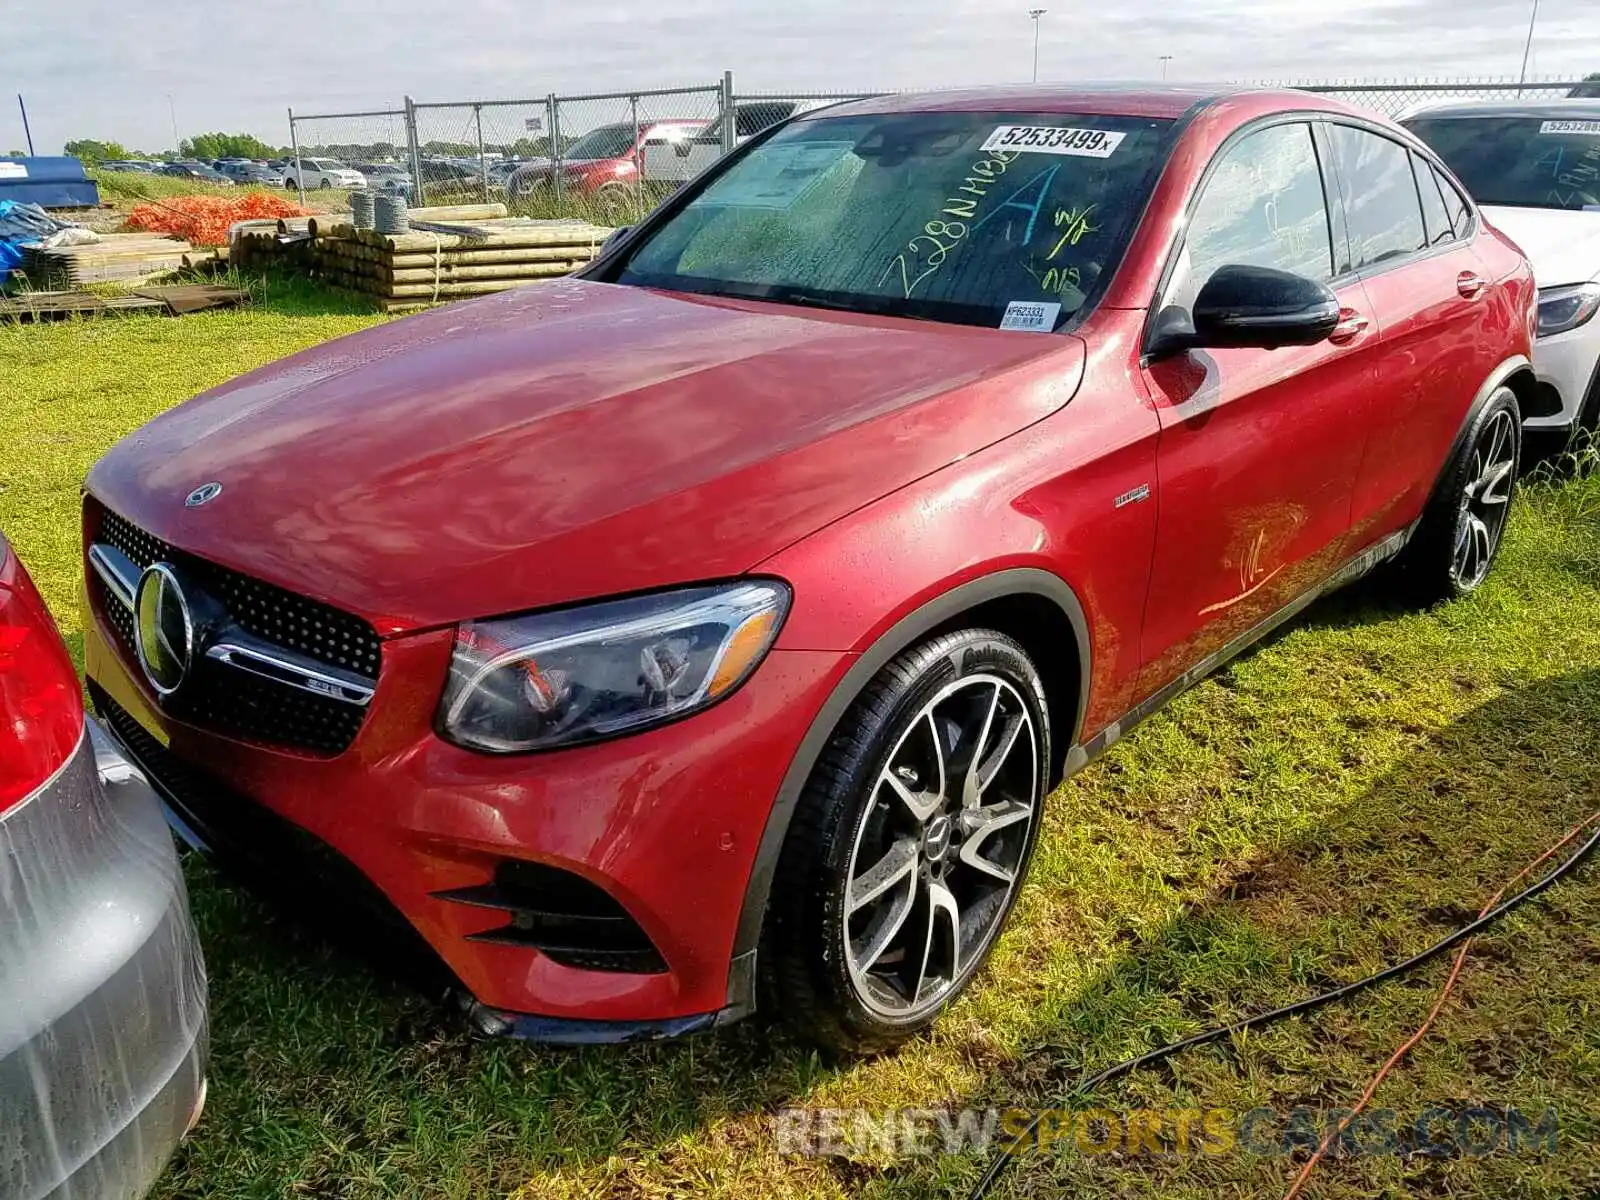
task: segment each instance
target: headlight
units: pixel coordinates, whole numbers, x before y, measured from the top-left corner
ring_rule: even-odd
[[[1581,284],[1541,289],[1538,295],[1538,336],[1545,337],[1566,332],[1587,322],[1600,308],[1600,281]]]
[[[458,629],[449,678],[439,710],[438,725],[442,736],[470,749],[498,753],[548,749],[640,730],[703,708],[735,690],[764,658],[782,623],[791,597],[787,587],[775,581],[754,580],[597,603],[514,618],[467,623]]]

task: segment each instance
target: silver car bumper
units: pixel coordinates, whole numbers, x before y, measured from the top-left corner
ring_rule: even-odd
[[[154,791],[92,719],[74,757],[40,790],[0,818],[0,1086],[0,1196],[22,1200],[140,1196],[153,1183],[203,1105],[207,1038],[205,977],[173,844]]]

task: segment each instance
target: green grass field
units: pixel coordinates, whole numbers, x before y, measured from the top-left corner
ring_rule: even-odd
[[[473,1039],[433,1003],[374,976],[282,922],[192,857],[187,870],[212,980],[214,1052],[208,1113],[159,1189],[161,1197],[507,1197],[829,1196],[918,1197],[971,1185],[981,1166],[975,1156],[892,1158],[870,1143],[831,1159],[780,1156],[772,1116],[782,1107],[1051,1105],[1084,1070],[1369,973],[1428,944],[1471,917],[1500,884],[1600,801],[1600,476],[1525,488],[1497,574],[1472,600],[1422,614],[1387,608],[1370,588],[1322,602],[1265,646],[1188,695],[1054,795],[1030,885],[984,979],[927,1038],[892,1058],[828,1065],[756,1021],[678,1044],[565,1052]],[[1312,1180],[1311,1196],[1574,1197],[1600,1187],[1600,868],[1589,868],[1479,941],[1433,1033],[1397,1068],[1374,1101],[1410,1120],[1430,1104],[1560,1111],[1559,1145],[1552,1152],[1327,1161]],[[0,329],[0,520],[76,645],[77,487],[88,467],[115,439],[196,392],[281,355],[384,319],[335,294],[275,281],[254,310]],[[1175,1059],[1076,1103],[1115,1109],[1344,1107],[1429,1010],[1446,963],[1337,1007]],[[1023,1159],[1000,1194],[1194,1198],[1283,1195],[1299,1161],[1242,1154],[1082,1155],[1068,1138],[1055,1153]]]

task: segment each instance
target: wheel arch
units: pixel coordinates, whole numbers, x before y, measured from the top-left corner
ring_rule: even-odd
[[[1502,386],[1509,387],[1517,398],[1520,408],[1526,397],[1536,396],[1538,384],[1531,362],[1525,355],[1517,354],[1509,357],[1496,366],[1480,386],[1468,407],[1437,471],[1424,512],[1428,510],[1444,481],[1445,474],[1456,457],[1482,409]]]
[[[757,951],[779,856],[802,791],[833,731],[872,678],[899,653],[924,640],[957,628],[990,627],[1019,641],[1039,671],[1045,687],[1052,731],[1064,735],[1052,738],[1051,784],[1060,780],[1068,752],[1079,741],[1086,712],[1091,671],[1091,647],[1086,613],[1073,588],[1057,575],[1038,568],[1010,568],[979,577],[939,594],[896,622],[860,654],[815,715],[790,764],[772,805],[747,883],[729,966],[727,1020],[744,1015],[754,1008]]]

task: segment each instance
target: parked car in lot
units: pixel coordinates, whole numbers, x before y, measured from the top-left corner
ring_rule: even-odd
[[[704,120],[674,119],[642,123],[636,128],[632,121],[597,127],[570,144],[559,163],[530,163],[512,172],[506,183],[508,195],[513,201],[529,202],[555,191],[558,177],[563,195],[590,197],[603,209],[611,209],[619,217],[638,210],[642,183],[658,186],[664,194],[690,177],[691,152],[696,136],[707,126]]]
[[[112,160],[98,164],[98,170],[117,173],[143,173],[156,171],[160,164],[141,160]]]
[[[1399,128],[1319,95],[1151,90],[1034,88],[895,96],[806,114],[734,152],[609,246],[580,276],[376,327],[261,369],[161,415],[102,459],[86,481],[87,669],[94,701],[193,836],[260,883],[447,966],[483,1028],[558,1041],[664,1036],[724,1023],[768,1002],[806,1038],[843,1052],[886,1049],[926,1027],[978,972],[1018,896],[1051,789],[1188,686],[1333,589],[1382,564],[1412,597],[1459,597],[1481,586],[1498,552],[1518,467],[1521,403],[1534,397],[1532,272],[1429,149]],[[1418,180],[1453,197],[1425,210]]]
[[[263,164],[250,161],[235,161],[223,165],[219,170],[238,184],[254,186],[283,186],[285,179],[284,174]]]
[[[1404,124],[1434,149],[1479,202],[1488,221],[1511,237],[1530,257],[1539,291],[1538,338],[1533,356],[1541,387],[1522,413],[1527,428],[1565,433],[1600,428],[1600,322],[1594,319],[1600,308],[1600,99],[1462,104],[1417,113]]]
[[[366,180],[369,188],[405,194],[409,194],[413,188],[413,181],[409,172],[395,164],[360,163],[356,167]]]
[[[0,1030],[0,1193],[8,1197],[135,1197],[143,1194],[201,1111],[207,1046],[205,980],[178,863],[157,795],[94,721],[86,721],[77,673],[41,599],[11,546],[0,535],[0,978],[5,984]]]
[[[286,170],[284,183],[286,188],[295,189],[302,187],[306,190],[345,189],[365,188],[368,182],[360,173],[337,159],[318,157],[307,157],[290,163]]]
[[[231,186],[233,181],[207,164],[196,161],[176,161],[163,164],[155,173],[165,176],[190,179],[220,186]]]

